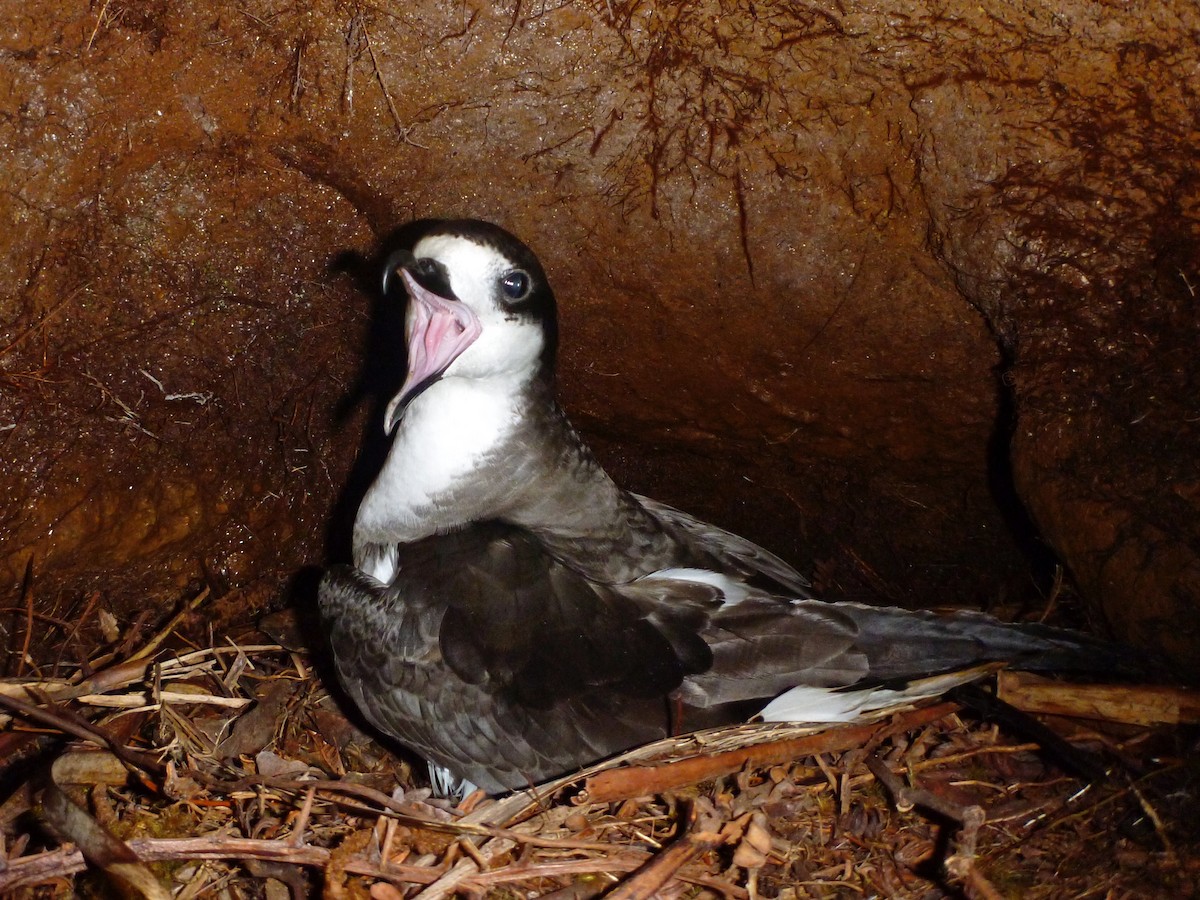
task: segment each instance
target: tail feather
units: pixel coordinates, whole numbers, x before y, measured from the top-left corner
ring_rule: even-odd
[[[1137,674],[1141,669],[1135,654],[1125,648],[1075,632],[1042,625],[1006,624],[980,613],[962,612],[947,615],[849,603],[796,600],[782,610],[776,602],[753,598],[721,608],[704,636],[713,654],[712,668],[686,677],[677,694],[684,704],[704,710],[754,700],[765,702],[790,690],[794,707],[823,711],[816,721],[838,721],[862,711],[861,704],[875,705],[914,696],[934,696],[949,688],[913,688],[913,681],[997,662],[1021,669],[1119,677]],[[845,694],[855,690],[874,694],[850,700]]]
[[[1026,670],[1121,678],[1145,674],[1138,654],[1129,648],[1069,630],[1037,624],[1007,624],[980,613],[960,612],[947,615],[841,603],[835,606],[851,620],[858,631],[850,654],[861,654],[863,667],[857,678],[838,687],[796,671],[794,685],[770,701],[759,714],[764,721],[825,723],[859,721],[941,695],[976,681],[1003,666]]]
[[[921,672],[936,673],[987,662],[1001,662],[1022,670],[1096,675],[1121,678],[1143,675],[1145,667],[1136,650],[1075,631],[1032,623],[1007,624],[982,613],[962,611],[946,615],[851,604],[838,604],[847,608],[859,629],[859,649],[866,653],[871,680],[908,679]]]

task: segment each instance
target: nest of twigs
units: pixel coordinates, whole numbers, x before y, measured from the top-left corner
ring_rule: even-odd
[[[455,807],[432,798],[408,764],[349,723],[304,654],[269,641],[215,640],[210,648],[174,649],[176,620],[122,659],[101,655],[63,677],[9,678],[0,687],[0,703],[6,710],[0,748],[5,775],[0,890],[5,896],[107,896],[113,888],[134,897],[415,897],[727,897],[1129,897],[1193,895],[1200,881],[1195,814],[1197,775],[1186,748],[1186,729],[1147,723],[1195,716],[1195,698],[1185,692],[1115,687],[1096,693],[1016,678],[1006,692],[1026,707],[1090,714],[1091,720],[1053,718],[1055,733],[1034,736],[966,714],[956,699],[897,711],[875,721],[827,729],[750,725],[663,741],[564,779],[496,800],[474,796]]]

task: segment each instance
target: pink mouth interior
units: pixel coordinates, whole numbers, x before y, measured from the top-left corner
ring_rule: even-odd
[[[471,310],[459,301],[444,298],[427,290],[418,283],[406,269],[401,272],[410,300],[406,328],[408,359],[408,370],[406,379],[400,391],[389,405],[385,419],[385,426],[389,432],[395,427],[406,400],[427,383],[442,374],[479,336],[482,330],[478,319]]]

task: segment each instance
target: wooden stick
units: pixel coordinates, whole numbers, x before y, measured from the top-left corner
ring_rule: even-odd
[[[251,858],[312,867],[328,866],[331,850],[311,845],[295,847],[285,840],[259,840],[219,836],[215,837],[153,839],[149,838],[131,839],[125,843],[144,862],[178,860]],[[82,852],[74,848],[65,848],[25,857],[10,858],[0,874],[0,892],[29,886],[51,879],[66,877],[84,870],[86,866]],[[345,871],[408,884],[431,884],[443,873],[439,868],[433,867],[376,864],[356,855],[346,860]]]
[[[701,854],[716,849],[725,843],[725,838],[722,834],[710,832],[697,832],[686,834],[659,853],[606,895],[607,900],[648,900],[657,896],[661,888],[686,864]]]
[[[904,714],[881,726],[879,722],[838,727],[815,734],[792,739],[768,742],[704,756],[697,756],[658,765],[638,765],[602,771],[585,779],[583,791],[577,803],[603,803],[655,794],[739,771],[746,766],[767,766],[785,763],[800,757],[843,751],[862,746],[882,728],[891,733],[918,727],[940,719],[958,709],[958,704],[942,703]]]
[[[119,839],[67,796],[59,785],[52,778],[43,790],[42,813],[55,833],[75,844],[90,864],[104,873],[122,893],[150,900],[170,900],[171,892],[156,877],[126,842]]]
[[[1200,723],[1200,691],[1163,686],[1074,684],[1054,681],[1027,673],[1004,671],[998,675],[997,697],[1026,712],[1104,720],[1146,726],[1165,724]]]

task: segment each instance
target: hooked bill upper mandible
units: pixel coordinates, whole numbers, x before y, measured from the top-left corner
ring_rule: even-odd
[[[409,267],[415,263],[415,257],[409,250],[401,249],[391,252],[386,258],[381,280],[381,290],[383,295],[387,296],[393,280],[397,275],[400,269]]]

